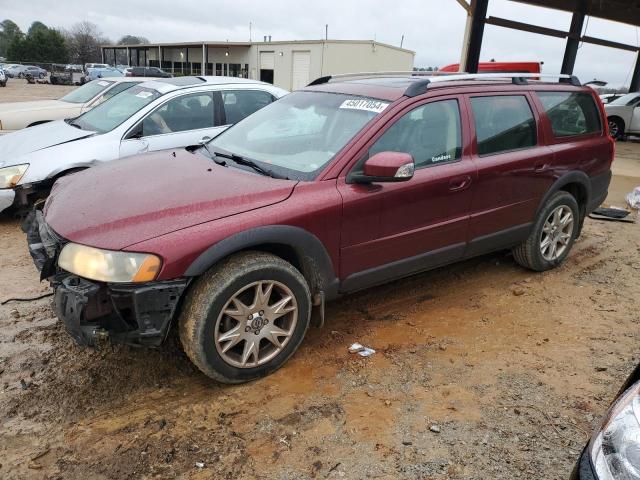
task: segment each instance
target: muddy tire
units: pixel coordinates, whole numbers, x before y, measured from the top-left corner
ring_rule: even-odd
[[[278,257],[264,252],[245,252],[229,257],[197,279],[187,295],[179,320],[180,338],[185,351],[193,363],[207,376],[222,383],[243,383],[266,376],[276,370],[288,360],[301,343],[308,328],[311,311],[311,298],[309,288],[302,274],[289,263]]]
[[[559,191],[550,198],[539,214],[527,240],[513,250],[513,255],[517,263],[522,266],[538,272],[549,270],[558,266],[566,259],[579,232],[579,225],[580,221],[578,204],[573,196],[567,192]]]

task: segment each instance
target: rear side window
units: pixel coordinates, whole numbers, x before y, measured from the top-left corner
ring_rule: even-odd
[[[539,98],[544,107],[551,124],[552,130],[556,137],[562,137],[580,135],[594,133],[601,133],[601,128],[600,115],[592,96],[588,93],[572,92],[536,92]]]
[[[460,159],[462,150],[461,127],[459,106],[457,100],[445,100],[429,103],[418,107],[404,115],[383,134],[369,150],[370,156],[383,151],[405,152],[411,154],[414,160],[416,168],[451,162]]]
[[[143,136],[148,136],[173,133],[214,127],[214,103],[212,93],[208,92],[194,94],[185,95],[172,99],[167,102],[145,118],[142,123],[143,129]]]
[[[478,153],[481,156],[532,147],[537,144],[536,125],[531,108],[525,96],[519,95],[495,96],[475,97],[471,98],[471,102],[475,123],[477,139]]]
[[[232,125],[273,102],[274,97],[267,92],[256,90],[226,90],[221,92],[224,108],[226,120],[226,124]]]

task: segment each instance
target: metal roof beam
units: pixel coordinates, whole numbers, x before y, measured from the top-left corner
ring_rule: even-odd
[[[490,16],[486,21],[487,24],[513,29],[560,38],[566,38],[569,34],[569,32],[524,23],[497,17]]]

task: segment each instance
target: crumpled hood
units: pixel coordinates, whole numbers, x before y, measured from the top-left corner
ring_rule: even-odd
[[[111,250],[118,250],[155,237],[202,223],[249,211],[283,201],[291,194],[296,182],[271,178],[230,167],[219,166],[205,156],[182,149],[161,151],[110,162],[61,179],[55,185],[45,207],[46,222],[61,236],[74,242]]]
[[[80,129],[70,126],[64,120],[59,120],[23,129],[15,132],[0,136],[0,166],[20,163],[18,156],[27,154],[45,148],[87,137],[95,134],[95,132]]]

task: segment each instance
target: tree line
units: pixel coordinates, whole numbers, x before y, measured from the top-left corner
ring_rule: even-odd
[[[96,24],[86,21],[77,23],[68,29],[61,29],[48,26],[39,21],[34,21],[25,34],[13,20],[6,19],[0,23],[0,57],[5,57],[8,61],[25,62],[56,63],[67,63],[82,64],[101,61],[101,45],[113,43],[100,31]],[[146,38],[132,35],[125,35],[116,43],[123,45],[145,44],[150,43]]]

